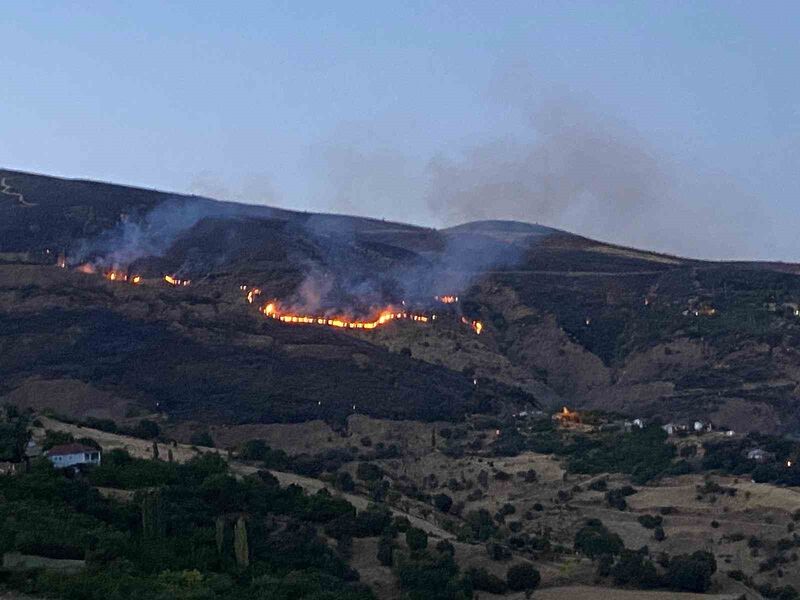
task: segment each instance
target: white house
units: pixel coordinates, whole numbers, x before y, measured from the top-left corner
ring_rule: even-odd
[[[56,469],[66,468],[81,465],[98,465],[101,461],[101,451],[78,443],[71,443],[53,447],[45,454]]]
[[[772,458],[771,454],[759,448],[750,450],[747,454],[747,460],[753,460],[760,463],[766,462]]]

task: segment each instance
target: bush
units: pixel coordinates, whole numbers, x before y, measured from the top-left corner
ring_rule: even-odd
[[[588,489],[595,491],[607,491],[607,479],[598,479],[588,484]]]
[[[437,510],[444,513],[448,513],[452,507],[453,501],[451,497],[446,494],[438,494],[433,497],[433,503]]]
[[[364,481],[373,481],[381,479],[383,476],[382,470],[376,465],[370,463],[362,462],[358,464],[356,472],[358,478]]]
[[[625,549],[621,553],[619,560],[615,566],[610,570],[616,585],[635,585],[640,588],[645,589],[650,589],[659,585],[659,578],[655,567],[651,561],[647,559],[641,551],[633,551]]]
[[[502,545],[495,542],[491,542],[486,545],[487,553],[490,559],[494,561],[499,561],[510,560],[512,556],[510,550],[506,547]]]
[[[574,543],[574,549],[592,559],[605,555],[615,556],[620,554],[624,547],[622,539],[616,534],[611,533],[598,519],[589,519],[583,527],[576,532]]]
[[[341,471],[336,474],[334,482],[334,486],[338,489],[345,492],[352,492],[355,488],[355,483],[352,477],[349,472],[345,471]]]
[[[195,446],[214,447],[214,443],[213,439],[208,431],[194,433],[190,438],[190,443]]]
[[[406,543],[412,552],[417,552],[426,549],[428,544],[428,535],[424,530],[413,527],[406,531],[405,535]]]
[[[157,438],[160,434],[160,428],[158,424],[153,421],[146,419],[142,419],[137,424],[129,433],[133,436],[145,439],[152,439]]]
[[[386,566],[392,566],[393,562],[394,545],[391,538],[385,536],[380,538],[377,553],[377,558],[381,565]]]
[[[506,581],[509,589],[513,591],[528,591],[533,590],[539,585],[541,578],[539,573],[530,563],[520,563],[509,568],[506,577]]]
[[[659,526],[663,523],[663,519],[661,516],[645,515],[640,515],[637,520],[645,528],[650,529],[654,529]]]
[[[371,505],[365,510],[358,512],[355,521],[355,530],[354,537],[370,537],[380,535],[384,530],[388,528],[392,521],[391,513],[388,508]]]
[[[494,575],[489,573],[484,567],[476,568],[472,567],[464,574],[475,591],[483,591],[494,594],[504,594],[507,590],[506,582]]]
[[[665,580],[670,588],[676,591],[703,593],[710,587],[712,575],[716,572],[717,566],[713,554],[703,551],[697,551],[690,555],[680,555],[672,558],[665,574]]]
[[[455,548],[452,543],[451,543],[446,540],[440,540],[435,547],[437,552],[444,554],[448,554],[453,557],[455,553]]]

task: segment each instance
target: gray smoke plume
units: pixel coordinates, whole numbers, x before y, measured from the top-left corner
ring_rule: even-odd
[[[116,226],[89,240],[81,240],[69,253],[70,264],[78,264],[88,262],[104,267],[123,268],[143,258],[160,257],[168,250],[179,236],[193,227],[203,219],[225,217],[256,217],[269,218],[284,212],[273,208],[241,205],[193,197],[175,197],[161,203],[143,215],[124,215]]]

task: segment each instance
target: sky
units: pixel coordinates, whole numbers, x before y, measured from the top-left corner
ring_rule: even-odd
[[[21,2],[4,5],[0,31],[0,166],[61,176],[93,179],[301,210],[348,213],[441,227],[478,219],[514,219],[545,224],[616,243],[701,258],[800,260],[800,2],[715,2],[467,2],[301,2],[153,2]]]

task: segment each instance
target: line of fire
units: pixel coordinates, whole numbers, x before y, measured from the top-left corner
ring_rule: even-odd
[[[259,310],[265,317],[288,324],[317,325],[342,329],[363,330],[373,330],[392,322],[399,321],[409,321],[419,323],[428,323],[437,320],[437,314],[424,310],[407,310],[404,301],[402,309],[391,305],[377,310],[373,310],[369,315],[362,318],[339,314],[306,314],[302,311],[290,308],[286,309],[282,307],[279,301],[273,300],[260,305]],[[240,291],[244,292],[248,303],[253,304],[262,293],[260,288],[243,284],[239,286]],[[456,295],[434,296],[434,302],[449,306],[452,311],[459,301]],[[460,321],[469,327],[477,334],[482,333],[483,325],[480,321],[468,319],[461,315]]]
[[[282,307],[279,301],[273,300],[259,306],[259,312],[268,318],[289,324],[316,325],[353,330],[373,330],[392,322],[405,321],[425,324],[436,320],[438,315],[432,310],[428,301],[422,308],[409,310],[402,301],[402,307],[388,305],[380,309],[372,309],[365,317],[354,317],[332,309],[324,314],[304,314],[300,311]],[[91,263],[84,263],[74,268],[75,271],[87,274],[99,274],[109,281],[134,285],[140,285],[145,282],[143,276],[123,268],[101,268]],[[438,304],[445,315],[456,317],[476,334],[481,335],[483,328],[482,321],[467,318],[461,312],[458,295],[446,294],[433,296],[433,303]],[[160,282],[174,288],[184,288],[191,285],[191,280],[167,273]],[[255,304],[258,297],[262,295],[262,288],[241,284],[239,288],[249,304]],[[56,265],[61,268],[67,268],[66,256],[60,252],[56,259]]]

